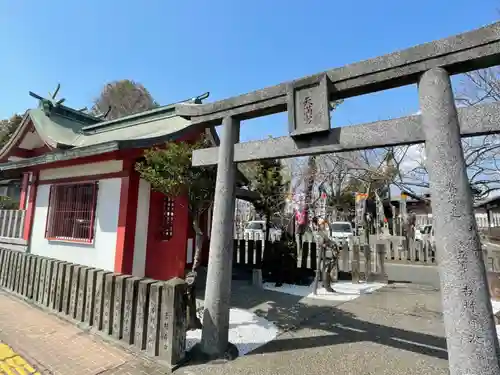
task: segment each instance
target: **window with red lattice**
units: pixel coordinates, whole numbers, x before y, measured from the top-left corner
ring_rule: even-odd
[[[165,195],[163,202],[163,213],[161,229],[161,240],[168,240],[173,237],[174,223],[174,215],[175,201],[171,198]]]
[[[91,243],[94,238],[94,231],[95,215],[97,196],[97,182],[88,182],[90,183],[67,184],[57,184],[50,187],[48,211],[45,237],[50,240],[61,240]]]

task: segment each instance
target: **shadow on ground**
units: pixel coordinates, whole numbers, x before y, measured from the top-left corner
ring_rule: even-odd
[[[247,355],[256,355],[268,353],[281,353],[292,350],[318,348],[342,344],[369,342],[437,358],[447,360],[446,341],[444,337],[420,332],[418,326],[413,330],[411,319],[418,323],[420,319],[438,321],[442,320],[441,313],[427,309],[424,304],[419,304],[419,299],[426,302],[426,297],[436,300],[436,290],[433,295],[428,291],[409,286],[389,287],[371,294],[363,295],[353,301],[331,301],[310,299],[283,293],[254,288],[246,282],[233,281],[232,306],[250,311],[273,322],[282,331],[278,338],[260,347]],[[407,317],[406,328],[397,327],[401,316]],[[371,308],[375,311],[370,314]]]
[[[286,327],[285,333],[291,333],[298,330],[322,330],[325,334],[319,336],[303,337],[294,337],[288,334],[285,339],[282,334],[281,338],[266,344],[247,355],[250,355],[313,348],[358,342],[366,342],[370,341],[382,345],[435,357],[441,359],[447,360],[446,341],[443,337],[435,336],[373,323],[358,319],[355,314],[348,312],[336,307],[320,306],[311,306],[298,302],[291,311],[275,304],[267,313],[261,313],[258,309],[255,313],[268,318],[269,320],[277,322],[279,327]],[[300,321],[297,325],[297,316]]]

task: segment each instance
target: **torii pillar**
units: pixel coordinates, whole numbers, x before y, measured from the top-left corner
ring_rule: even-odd
[[[500,353],[487,283],[486,271],[472,203],[472,194],[467,175],[461,140],[459,123],[449,74],[443,68],[433,68],[422,75],[419,82],[419,96],[422,126],[426,141],[426,162],[428,166],[436,240],[436,252],[440,277],[442,301],[449,360],[450,375],[500,375],[499,357]]]
[[[236,192],[235,186],[236,166],[234,162],[234,144],[239,141],[240,121],[231,117],[223,118],[220,146],[219,149],[212,224],[204,307],[202,338],[201,342],[197,350],[210,359],[220,358],[237,355],[237,348],[228,342],[232,273],[232,267],[234,236],[234,219]]]

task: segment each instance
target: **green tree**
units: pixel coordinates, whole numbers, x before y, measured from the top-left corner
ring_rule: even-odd
[[[216,170],[215,166],[203,167],[192,167],[192,152],[197,149],[208,147],[208,141],[204,138],[194,143],[185,142],[169,143],[163,148],[153,148],[145,151],[143,159],[136,163],[136,169],[142,178],[149,182],[152,188],[170,197],[187,196],[187,206],[192,222],[193,228],[196,234],[195,251],[191,272],[188,274],[189,296],[190,303],[188,307],[188,329],[194,329],[201,328],[201,323],[196,315],[195,289],[197,272],[201,262],[201,257],[203,234],[200,223],[201,216],[213,203],[215,190]]]
[[[282,170],[283,168],[281,161],[274,159],[255,162],[251,168],[251,189],[260,195],[260,198],[254,203],[255,209],[265,216],[266,226],[265,240],[269,241],[269,224],[272,217],[281,214],[285,205],[285,197],[288,192],[289,183],[283,176]]]
[[[94,105],[90,111],[95,115],[105,115],[106,120],[111,120],[149,110],[159,106],[147,89],[141,84],[127,79],[107,83],[102,90],[100,96],[94,101]]]
[[[0,122],[0,148],[4,146],[8,141],[19,126],[21,124],[23,117],[15,113],[10,119],[2,120]]]
[[[14,200],[11,198],[7,196],[0,196],[0,209],[7,210],[17,210],[19,207],[19,202]]]

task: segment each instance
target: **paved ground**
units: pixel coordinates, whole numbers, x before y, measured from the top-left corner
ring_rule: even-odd
[[[301,375],[308,373],[317,375],[326,374],[393,374],[408,375],[429,373],[435,375],[448,373],[439,296],[438,292],[430,288],[407,285],[389,286],[370,295],[363,296],[353,301],[337,303],[329,301],[312,300],[270,291],[258,291],[243,283],[237,281],[233,288],[233,306],[248,309],[273,321],[284,330],[278,339],[261,347],[256,351],[229,363],[216,365],[190,365],[175,371],[181,375],[207,375],[272,374]],[[94,374],[153,375],[166,373],[166,370],[153,363],[110,345],[57,318],[0,291],[0,341],[9,345],[20,358],[42,374],[58,374],[65,375]]]
[[[187,375],[216,375],[271,374],[301,375],[309,373],[316,375],[328,374],[399,375],[428,374],[448,374],[446,346],[443,327],[439,292],[429,287],[402,284],[389,286],[370,295],[365,295],[353,301],[339,303],[335,306],[329,301],[302,300],[276,292],[264,291],[259,295],[253,293],[249,287],[236,287],[232,303],[238,307],[247,308],[272,320],[286,331],[276,340],[233,362],[222,365],[191,365],[176,372]]]
[[[12,350],[11,354],[6,346],[0,348],[0,355],[7,358],[0,358],[0,365],[7,360],[8,353],[22,365],[28,364],[41,374],[62,375],[94,375],[98,374],[107,375],[113,374],[130,375],[152,375],[165,374],[167,370],[154,363],[108,344],[97,338],[62,320],[1,291],[0,292],[0,342],[7,344]],[[13,372],[11,367],[11,374],[28,374],[38,372]],[[10,374],[5,368],[0,367],[4,372],[0,374]]]

